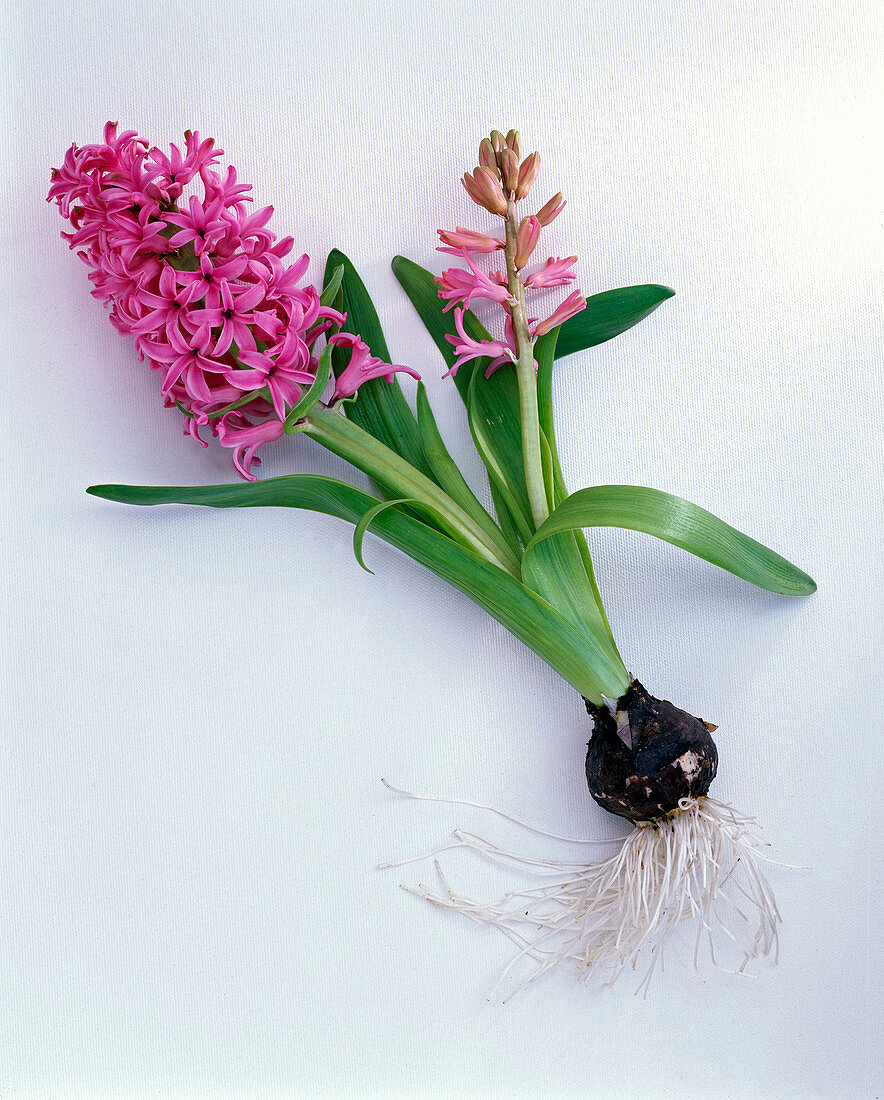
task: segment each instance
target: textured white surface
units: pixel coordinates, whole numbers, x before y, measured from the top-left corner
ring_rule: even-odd
[[[880,971],[880,717],[867,698],[879,675],[881,254],[881,17],[873,1],[722,3],[415,3],[77,3],[64,0],[6,13],[12,77],[4,126],[4,331],[7,616],[0,840],[0,1097],[342,1097],[867,1098],[881,1094],[875,1047]],[[588,728],[574,693],[475,607],[369,536],[370,577],[353,563],[346,525],[307,514],[126,509],[85,497],[90,482],[190,483],[232,479],[226,454],[187,442],[127,344],[108,324],[42,195],[68,144],[95,141],[108,117],[165,145],[189,126],[211,134],[318,266],[333,244],[350,253],[377,300],[395,360],[421,367],[452,450],[467,453],[460,403],[387,266],[397,251],[434,266],[434,228],[474,217],[456,181],[489,128],[517,126],[544,157],[543,190],[569,196],[553,242],[580,255],[584,291],[658,280],[679,293],[632,333],[561,365],[557,379],[561,442],[571,486],[613,481],[655,485],[693,499],[801,563],[821,585],[814,599],[794,602],[757,592],[670,547],[619,531],[592,537],[612,620],[633,669],[655,692],[719,723],[722,766],[714,793],[763,819],[778,858],[806,869],[771,871],[785,919],[781,963],[744,980],[672,964],[641,1001],[628,983],[590,992],[563,972],[502,1006],[485,999],[512,950],[502,937],[418,902],[395,887],[433,874],[427,865],[377,873],[376,861],[425,849],[465,824],[522,848],[529,843],[478,811],[408,802],[386,793],[378,780],[490,801],[560,831],[610,834],[619,828],[591,804],[580,771]],[[268,450],[265,473],[344,468],[298,439]],[[486,870],[453,855],[445,864],[460,883],[487,886]]]

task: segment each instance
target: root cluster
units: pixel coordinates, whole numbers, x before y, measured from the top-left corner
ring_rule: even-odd
[[[475,834],[457,829],[454,843],[443,847],[467,847],[493,860],[544,879],[537,887],[513,891],[490,903],[463,896],[449,887],[436,860],[442,889],[404,887],[440,907],[455,910],[482,924],[498,927],[520,950],[501,977],[503,982],[518,964],[528,962],[527,974],[513,992],[557,966],[570,964],[587,983],[600,979],[611,985],[626,970],[644,970],[637,992],[646,991],[656,969],[662,966],[664,949],[677,929],[689,922],[695,926],[693,957],[698,972],[705,944],[712,965],[742,974],[750,959],[777,954],[779,913],[771,889],[759,867],[763,846],[756,820],[739,815],[730,807],[705,796],[682,799],[677,809],[658,822],[639,824],[610,858],[590,863],[555,861],[510,853]],[[726,945],[736,962],[732,969],[719,964],[716,944]]]

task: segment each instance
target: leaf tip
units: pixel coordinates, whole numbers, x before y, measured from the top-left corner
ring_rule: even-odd
[[[108,484],[97,484],[89,486],[85,490],[87,494],[98,498],[114,500],[118,498],[118,490],[122,487]]]

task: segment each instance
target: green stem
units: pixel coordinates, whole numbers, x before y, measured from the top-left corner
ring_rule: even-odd
[[[437,485],[404,459],[340,413],[321,406],[315,406],[304,420],[303,432],[365,473],[395,495],[425,502],[434,509],[440,523],[451,537],[467,546],[480,556],[518,579],[520,574],[517,562],[492,543],[489,537],[461,507]]]
[[[544,481],[536,375],[534,363],[534,347],[529,328],[524,287],[515,261],[518,224],[514,198],[510,195],[505,225],[506,241],[505,253],[508,278],[508,289],[513,300],[510,306],[517,357],[515,365],[518,383],[521,432],[526,487],[535,528],[539,527],[549,515],[547,495]]]

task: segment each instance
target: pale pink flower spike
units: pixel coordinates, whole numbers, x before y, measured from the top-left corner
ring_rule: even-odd
[[[512,130],[505,138],[498,130],[479,144],[479,166],[463,177],[463,185],[476,205],[501,218],[514,243],[509,252],[505,237],[487,234],[459,226],[454,231],[438,230],[442,245],[437,250],[462,257],[468,267],[448,269],[435,279],[440,297],[447,301],[444,312],[457,306],[453,315],[458,336],[445,336],[454,346],[457,358],[447,374],[453,375],[464,362],[486,357],[491,360],[485,371],[487,377],[503,364],[516,362],[522,350],[514,336],[513,309],[521,310],[522,342],[533,342],[585,308],[586,300],[579,291],[574,291],[543,320],[525,317],[524,296],[571,284],[577,276],[572,269],[577,257],[549,257],[543,265],[529,272],[524,271],[538,245],[542,229],[556,218],[566,203],[559,192],[535,213],[518,218],[515,205],[527,197],[540,171],[540,154],[532,153],[519,163],[519,135]],[[464,331],[463,312],[471,307],[473,299],[488,299],[499,305],[504,310],[503,339],[474,340]],[[506,249],[512,277],[501,271],[484,273],[474,257]]]

